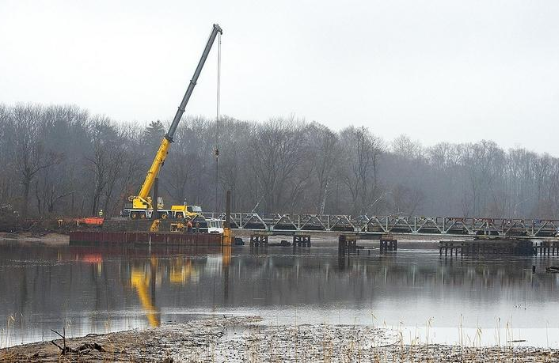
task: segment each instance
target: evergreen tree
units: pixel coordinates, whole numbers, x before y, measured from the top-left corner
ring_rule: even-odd
[[[165,133],[164,127],[161,121],[157,120],[158,121],[152,121],[146,128],[144,132],[144,137],[146,149],[148,155],[154,155],[158,148]]]

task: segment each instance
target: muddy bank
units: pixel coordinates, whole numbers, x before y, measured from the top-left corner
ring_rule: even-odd
[[[558,350],[545,350],[537,348],[519,348],[505,347],[473,348],[439,345],[401,345],[401,336],[396,332],[383,328],[363,326],[335,325],[261,325],[259,317],[216,317],[179,324],[171,324],[152,329],[128,331],[103,335],[95,335],[65,340],[69,351],[64,355],[60,355],[61,349],[49,342],[31,344],[0,350],[0,362],[146,362],[313,362],[317,361],[338,362],[363,361],[416,362],[428,361],[445,362],[476,362],[499,361],[534,362],[559,362]],[[63,348],[62,338],[54,342]]]

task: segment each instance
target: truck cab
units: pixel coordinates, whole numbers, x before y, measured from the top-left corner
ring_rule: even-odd
[[[208,233],[213,234],[223,234],[224,230],[223,226],[224,220],[219,219],[215,218],[207,218],[206,221],[207,223]]]
[[[202,214],[202,210],[200,206],[182,204],[184,205],[173,205],[171,208],[172,213],[174,217],[178,219],[183,218],[187,218],[192,219]]]

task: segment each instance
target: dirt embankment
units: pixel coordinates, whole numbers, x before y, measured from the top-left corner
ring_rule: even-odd
[[[66,353],[61,355],[64,345],[62,338],[53,342],[31,344],[0,350],[0,362],[185,362],[345,362],[361,361],[388,362],[485,362],[489,361],[542,362],[559,362],[559,351],[534,348],[492,347],[477,348],[440,345],[403,345],[401,335],[394,331],[378,327],[337,325],[260,325],[258,317],[215,317],[182,324],[172,324],[152,329],[128,331],[103,335],[90,335],[66,340]]]
[[[71,219],[59,219],[55,218],[45,219],[28,219],[9,217],[0,215],[0,233],[19,234],[45,235],[49,233],[67,234],[72,230],[76,228],[76,223]]]
[[[75,219],[71,218],[59,219],[33,219],[7,218],[0,216],[0,241],[15,241],[50,244],[69,244],[69,235],[71,231],[96,228],[96,226],[91,226],[77,223]]]

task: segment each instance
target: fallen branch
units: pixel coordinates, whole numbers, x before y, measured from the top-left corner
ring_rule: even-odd
[[[60,347],[56,342],[55,344],[55,340],[53,340],[50,342],[61,350],[61,355],[64,355],[72,351],[73,350],[66,346],[65,331],[65,326],[63,329],[63,334],[60,334],[60,333],[52,329],[50,330],[59,336],[63,339],[63,347]]]

